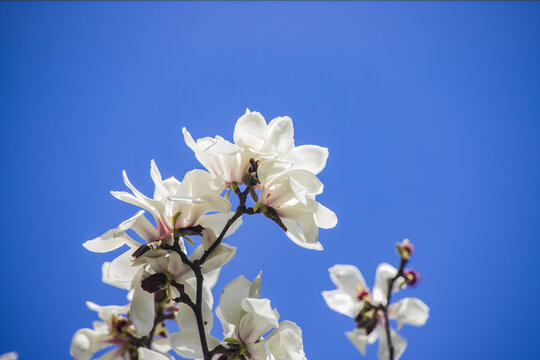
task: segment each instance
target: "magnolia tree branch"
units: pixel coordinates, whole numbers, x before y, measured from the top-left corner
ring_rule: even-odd
[[[190,261],[186,253],[183,252],[179,244],[179,236],[175,236],[175,241],[173,246],[165,244],[161,247],[165,249],[175,251],[180,255],[182,262],[190,267],[195,275],[197,283],[195,304],[188,295],[184,293],[184,286],[176,281],[171,281],[171,285],[175,287],[180,292],[180,297],[173,300],[179,303],[183,303],[189,306],[195,314],[203,356],[204,360],[209,360],[215,355],[221,353],[226,349],[217,348],[209,351],[204,326],[204,321],[202,313],[203,287],[204,278],[201,267],[214,250],[220,245],[227,232],[234,223],[244,214],[253,214],[257,212],[250,208],[246,208],[245,204],[248,196],[253,190],[250,186],[246,186],[245,191],[240,191],[237,185],[233,185],[234,192],[238,195],[239,203],[234,214],[227,222],[219,235],[207,250],[206,249],[200,259]]]
[[[402,257],[401,260],[400,266],[395,276],[389,280],[389,284],[386,297],[386,305],[382,306],[382,310],[384,314],[385,327],[385,331],[387,339],[387,344],[389,355],[389,360],[394,360],[394,348],[392,343],[390,326],[389,321],[388,308],[390,304],[391,296],[393,287],[395,283],[399,278],[404,276],[403,271],[406,264],[408,260]]]

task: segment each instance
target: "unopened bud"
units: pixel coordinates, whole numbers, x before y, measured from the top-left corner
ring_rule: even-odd
[[[146,291],[150,293],[154,293],[160,290],[165,289],[168,285],[168,277],[163,273],[158,273],[149,276],[141,281],[141,287]]]
[[[412,286],[416,285],[420,277],[419,273],[417,271],[409,269],[408,269],[403,272],[403,275],[407,284],[411,286]]]
[[[402,260],[408,261],[410,257],[414,252],[414,248],[412,244],[408,239],[404,239],[401,243],[397,243],[396,246],[398,252]]]

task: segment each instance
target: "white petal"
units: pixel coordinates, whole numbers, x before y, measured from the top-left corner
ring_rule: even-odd
[[[201,216],[198,222],[198,224],[206,228],[212,229],[215,234],[219,235],[225,226],[228,221],[234,214],[234,212],[223,212],[225,213],[210,214]],[[231,235],[242,225],[243,221],[241,217],[233,223],[226,233],[224,237],[227,237]]]
[[[398,360],[401,356],[405,350],[407,346],[407,341],[396,333],[394,330],[390,330],[390,335],[392,340],[392,344],[394,349],[394,360]],[[385,330],[383,326],[378,326],[377,329],[380,340],[379,341],[379,349],[377,357],[381,360],[388,360],[390,355],[388,349],[387,338]]]
[[[177,322],[180,332],[187,331],[194,331],[198,330],[197,320],[193,311],[188,305],[181,303],[178,306],[179,310],[178,313]],[[205,330],[208,335],[212,329],[213,325],[213,315],[212,310],[208,304],[208,303],[203,301],[202,306],[203,318]]]
[[[303,145],[294,148],[285,155],[284,158],[293,162],[297,168],[308,170],[315,174],[317,174],[324,169],[328,156],[328,149],[326,148],[314,145]]]
[[[239,276],[224,287],[220,299],[220,306],[223,317],[227,322],[236,326],[240,323],[240,319],[244,312],[241,306],[242,299],[248,297],[251,284],[244,276]]]
[[[270,188],[264,188],[260,200],[265,204],[276,209],[281,208],[294,206],[300,202],[305,206],[307,199],[307,190],[294,180],[288,177],[284,177],[283,180],[275,184]]]
[[[234,324],[230,324],[224,317],[221,311],[220,305],[215,309],[215,313],[218,318],[219,319],[223,329],[223,336],[224,338],[229,337],[236,338],[235,330],[235,326]]]
[[[236,144],[243,147],[253,149],[259,151],[265,143],[267,135],[267,126],[265,120],[260,113],[247,111],[243,116],[239,118],[235,126],[233,139]]]
[[[132,266],[133,262],[132,254],[134,250],[128,250],[128,251],[119,256],[112,261],[106,269],[106,273],[102,274],[103,279],[107,279],[107,283],[124,284],[121,288],[125,288],[124,286],[131,283],[132,280],[139,268]]]
[[[136,232],[139,236],[148,242],[159,240],[159,235],[154,226],[144,215],[144,210],[140,210],[136,215],[120,224],[116,230],[115,236],[119,236],[129,229],[131,229]],[[128,244],[132,247],[137,247],[141,245],[137,243],[132,245]]]
[[[202,358],[202,353],[200,339],[198,331],[181,331],[183,332],[174,333],[170,334],[169,338],[173,349],[177,354],[184,358],[191,359],[195,359]],[[221,343],[219,340],[212,336],[208,335],[207,338],[207,344],[209,349],[212,349]]]
[[[8,352],[10,353],[5,353],[1,355],[0,356],[0,360],[18,360],[18,353],[16,352]]]
[[[117,229],[111,229],[104,234],[92,240],[86,241],[83,245],[86,249],[93,252],[102,253],[109,252],[114,250],[118,248],[127,243],[131,243],[135,242],[127,235],[125,234],[115,237],[114,235]]]
[[[276,160],[267,160],[258,166],[257,171],[257,176],[260,182],[266,187],[272,184],[275,179],[279,176],[292,167],[292,163],[288,161]]]
[[[102,334],[90,329],[85,328],[77,331],[74,335],[72,339],[70,350],[70,354],[77,360],[89,360],[95,352],[108,345],[105,341],[108,335],[106,334]]]
[[[398,326],[398,330],[402,328],[403,324],[407,324],[415,326],[423,326],[426,322],[429,316],[429,307],[423,302],[420,299],[416,298],[407,297],[389,306],[389,317],[397,320]]]
[[[216,284],[219,278],[220,273],[221,269],[220,268],[215,270],[204,274],[204,285],[210,289],[212,289]]]
[[[151,177],[155,185],[154,195],[154,199],[160,201],[160,202],[164,202],[168,195],[168,189],[164,186],[161,174],[155,163],[155,162],[152,158],[151,163],[151,172],[150,170]]]
[[[368,291],[369,290],[366,285],[366,283],[361,273],[358,268],[352,265],[345,265],[337,264],[330,268],[329,269],[330,278],[335,285],[345,293],[349,295],[349,296],[355,300],[360,291],[364,290]]]
[[[367,335],[365,329],[359,329],[357,328],[352,331],[345,333],[347,337],[355,346],[362,355],[366,355],[365,354],[366,345],[374,343],[377,339],[377,332],[373,330],[371,334]],[[389,359],[384,359],[387,360]]]
[[[275,330],[266,338],[270,352],[271,350],[272,355],[279,359],[305,360],[303,348],[302,331],[296,324],[290,321],[283,321],[276,330]]]
[[[227,263],[233,258],[237,248],[224,243],[220,243],[210,254],[207,258],[205,262],[201,266],[204,272],[210,272],[222,267]],[[197,247],[190,256],[190,260],[198,259],[203,255],[204,249],[202,245]]]
[[[152,349],[158,352],[168,355],[170,360],[174,360],[175,359],[168,354],[167,354],[171,349],[171,348],[168,337],[167,338],[155,337],[154,338],[152,342]]]
[[[88,308],[92,310],[97,312],[100,318],[106,322],[109,322],[113,315],[126,314],[129,310],[129,305],[120,306],[112,305],[104,306],[100,306],[92,302],[88,301],[87,300],[86,304]]]
[[[337,217],[335,213],[321,204],[313,200],[308,200],[308,207],[314,211],[316,224],[319,228],[328,229],[335,227],[337,224]]]
[[[140,286],[136,286],[134,293],[131,308],[131,317],[136,329],[137,335],[140,337],[147,335],[153,327],[154,323],[154,295],[145,291],[140,287]]]
[[[292,169],[285,172],[284,175],[288,176],[293,179],[304,188],[305,188],[310,195],[316,195],[322,193],[324,186],[320,180],[311,172],[307,170],[301,169]]]
[[[276,210],[287,230],[286,234],[295,243],[305,248],[317,250],[321,250],[323,249],[322,245],[318,242],[318,228],[315,222],[314,214],[298,203],[298,205],[289,207],[276,209]]]
[[[267,131],[268,131],[266,144],[265,149],[270,152],[276,152],[280,154],[284,154],[290,150],[294,147],[294,133],[293,124],[291,118],[287,116],[283,117],[274,118],[268,125]]]
[[[246,298],[241,301],[242,308],[246,313],[242,318],[239,325],[239,336],[242,341],[247,344],[253,343],[259,339],[263,335],[271,329],[278,326],[278,321],[276,316],[270,305],[270,300],[266,299],[258,299]]]
[[[111,262],[104,262],[102,266],[102,281],[106,284],[107,284],[123,289],[129,290],[131,285],[131,281],[127,282],[123,282],[114,280],[109,278],[109,268],[111,264]]]
[[[262,272],[262,270],[252,282],[249,288],[249,298],[260,298],[261,280]]]
[[[345,293],[340,289],[336,289],[331,291],[323,291],[322,295],[328,306],[333,310],[340,313],[355,319],[361,309],[362,303],[353,299],[349,294]]]
[[[387,295],[389,283],[389,280],[393,278],[397,273],[397,269],[391,265],[387,263],[382,263],[377,267],[375,279],[375,284],[373,288],[373,299],[377,302],[385,304],[387,300]],[[399,288],[400,281],[395,281],[392,289],[392,293],[396,292]]]
[[[146,348],[140,347],[138,348],[139,360],[169,360],[171,359],[167,356],[158,352]]]

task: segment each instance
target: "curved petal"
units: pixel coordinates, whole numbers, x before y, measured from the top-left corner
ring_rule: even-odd
[[[123,289],[126,284],[130,284],[138,270],[138,267],[132,266],[133,262],[132,254],[133,252],[132,250],[128,250],[128,251],[119,256],[112,261],[106,269],[106,273],[102,274],[102,277],[110,282],[117,284],[124,284],[122,287]]]
[[[144,215],[145,210],[141,210],[136,213],[136,215],[120,224],[116,230],[115,236],[118,236],[124,233],[128,230],[131,229],[136,232],[139,236],[148,242],[159,240],[159,234],[156,230],[154,226]],[[141,244],[136,243],[136,247]]]
[[[158,352],[142,347],[138,347],[139,360],[169,360],[171,359],[167,356]]]
[[[295,165],[296,168],[304,169],[310,171],[315,174],[317,174],[324,169],[328,156],[328,149],[326,148],[314,145],[303,145],[294,148],[285,155],[284,154],[284,159],[292,161]]]
[[[251,284],[245,277],[241,275],[225,286],[220,297],[220,307],[223,317],[227,322],[236,326],[240,323],[240,319],[244,312],[241,306],[241,300],[249,296],[250,288]]]
[[[308,194],[313,195],[321,194],[323,192],[324,186],[320,180],[318,179],[316,175],[309,171],[304,169],[292,169],[285,172],[284,174],[294,180],[304,188],[306,189]]]
[[[328,229],[332,228],[336,226],[338,221],[336,214],[331,210],[327,208],[321,204],[313,200],[308,200],[308,207],[312,209],[315,215],[315,219],[316,223],[319,228]]]
[[[390,330],[390,335],[392,340],[392,344],[394,349],[394,360],[398,360],[401,356],[405,350],[407,346],[407,341],[396,333],[394,330]],[[377,329],[380,340],[379,341],[379,348],[377,357],[381,360],[385,360],[389,359],[389,355],[387,339],[386,333],[384,327],[378,325]]]
[[[323,249],[322,245],[318,242],[318,228],[315,222],[313,213],[308,211],[302,210],[300,206],[293,206],[291,207],[277,209],[277,212],[281,219],[287,230],[286,235],[294,242],[298,245],[308,249],[319,250]]]
[[[276,152],[279,154],[283,154],[291,150],[294,146],[294,130],[292,121],[290,117],[286,116],[282,117],[277,117],[270,121],[267,128],[267,138],[265,146],[265,150],[269,152]]]
[[[197,320],[193,311],[189,306],[181,302],[178,306],[178,311],[177,322],[180,332],[189,331],[198,331]],[[202,306],[202,312],[205,330],[208,335],[212,329],[213,325],[213,315],[212,310],[208,304],[208,303],[203,301]]]
[[[254,343],[262,336],[271,329],[278,326],[278,320],[270,304],[270,300],[266,299],[258,299],[246,298],[241,301],[242,308],[246,313],[242,318],[239,325],[239,329],[238,333],[240,340],[247,344]]]
[[[126,234],[122,234],[118,236],[114,236],[118,229],[111,229],[104,234],[92,240],[86,241],[83,245],[86,249],[93,252],[102,253],[109,252],[114,250],[126,244],[130,244],[137,243]]]
[[[393,304],[388,307],[389,314],[389,318],[397,320],[398,326],[398,330],[402,328],[403,324],[407,324],[415,326],[423,326],[426,322],[429,316],[429,307],[418,298],[407,297]]]
[[[122,289],[129,290],[131,285],[131,281],[127,281],[127,282],[121,280],[109,278],[109,268],[111,264],[111,262],[104,262],[101,269],[102,273],[102,282]]]
[[[361,273],[358,268],[352,265],[345,265],[337,264],[330,268],[329,269],[330,278],[335,285],[341,290],[345,293],[349,295],[352,299],[356,299],[359,292],[364,290],[369,291],[365,281]]]
[[[131,306],[131,318],[136,329],[137,335],[140,337],[147,335],[153,327],[154,323],[154,295],[145,291],[138,285],[135,289]]]
[[[262,271],[257,275],[257,276],[251,283],[250,287],[249,288],[249,298],[256,298],[256,299],[260,298],[261,281]]]
[[[397,273],[397,269],[391,265],[387,263],[382,263],[377,267],[375,279],[375,284],[373,288],[373,299],[377,302],[385,304],[387,300],[387,294],[388,290],[389,282]],[[392,293],[398,291],[400,282],[396,280],[392,289]]]
[[[247,109],[245,114],[238,119],[235,126],[233,138],[235,143],[240,146],[258,151],[262,149],[266,141],[267,133],[267,125],[263,116],[257,112],[252,112]]]
[[[234,212],[223,212],[221,213],[204,215],[199,218],[198,224],[204,227],[213,230],[214,234],[219,235],[224,228],[229,219],[234,215]],[[232,224],[225,234],[225,238],[231,235],[242,225],[243,221],[241,217]]]
[[[329,291],[323,291],[322,295],[329,308],[335,311],[350,317],[355,318],[360,310],[362,305],[362,303],[353,299],[349,294],[345,293],[340,289],[337,289]]]
[[[266,160],[259,165],[257,169],[257,176],[262,185],[266,187],[273,185],[274,180],[281,174],[291,168],[293,164],[289,161],[277,160]]]
[[[95,352],[108,345],[105,341],[108,335],[107,334],[99,333],[93,330],[86,328],[77,331],[74,335],[72,339],[70,350],[70,354],[77,360],[89,360]]]
[[[202,353],[200,339],[198,331],[180,331],[182,332],[172,333],[169,337],[172,349],[179,355],[184,358],[191,359],[195,359],[202,358],[203,354]],[[220,344],[220,341],[213,336],[207,335],[207,346],[211,349],[215,347]]]
[[[302,331],[294,322],[288,321],[283,321],[265,340],[268,344],[268,348],[273,356],[277,359],[306,360],[303,348]]]
[[[349,339],[362,355],[366,355],[365,354],[366,345],[374,343],[378,339],[378,335],[376,331],[372,331],[368,336],[365,330],[357,328],[352,331],[345,333],[348,339]],[[383,360],[388,360],[387,358]]]

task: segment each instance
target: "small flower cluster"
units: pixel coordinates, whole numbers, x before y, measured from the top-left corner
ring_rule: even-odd
[[[323,291],[322,295],[329,307],[335,311],[353,318],[357,327],[352,331],[345,333],[348,338],[363,355],[365,355],[366,345],[371,344],[379,339],[378,359],[383,360],[397,360],[403,353],[408,343],[390,327],[389,320],[397,320],[398,331],[405,324],[420,326],[424,325],[429,315],[429,307],[418,298],[406,297],[392,304],[390,300],[392,294],[408,286],[415,285],[419,278],[418,272],[404,268],[414,251],[411,243],[406,238],[402,243],[398,243],[396,247],[401,261],[399,270],[387,263],[380,264],[376,270],[375,283],[371,291],[368,287],[360,271],[354,265],[335,265],[329,269],[330,277],[337,289],[329,291]]]
[[[93,327],[78,330],[72,339],[71,354],[78,360],[90,360],[96,352],[106,349],[100,360],[127,359],[163,360],[172,358],[170,350],[187,359],[256,359],[305,359],[301,329],[291,321],[279,322],[279,314],[270,305],[270,300],[260,298],[261,276],[250,282],[241,276],[228,284],[223,290],[216,313],[222,325],[224,337],[220,340],[212,336],[214,299],[212,291],[222,268],[234,257],[237,248],[222,242],[241,226],[244,215],[262,214],[280,226],[292,241],[304,248],[322,250],[318,235],[319,228],[327,229],[336,226],[337,216],[314,199],[323,192],[323,185],[316,176],[325,166],[329,150],[315,145],[294,146],[292,119],[288,117],[278,117],[267,124],[260,113],[248,111],[237,121],[234,131],[234,144],[220,137],[194,140],[187,130],[183,129],[185,141],[206,170],[190,170],[180,181],[173,177],[164,180],[157,166],[152,160],[150,174],[154,184],[153,197],[146,196],[133,186],[124,170],[124,183],[131,192],[117,191],[110,192],[115,198],[141,208],[134,216],[98,237],[83,244],[91,252],[105,253],[127,246],[125,253],[102,265],[102,281],[108,284],[128,291],[129,304],[125,306],[99,306],[88,301],[87,306],[97,312],[101,321],[94,322]],[[238,206],[232,211],[228,196],[233,191],[238,197]],[[165,320],[175,320],[179,331],[169,333]],[[248,206],[248,196],[253,200],[252,206]]]

